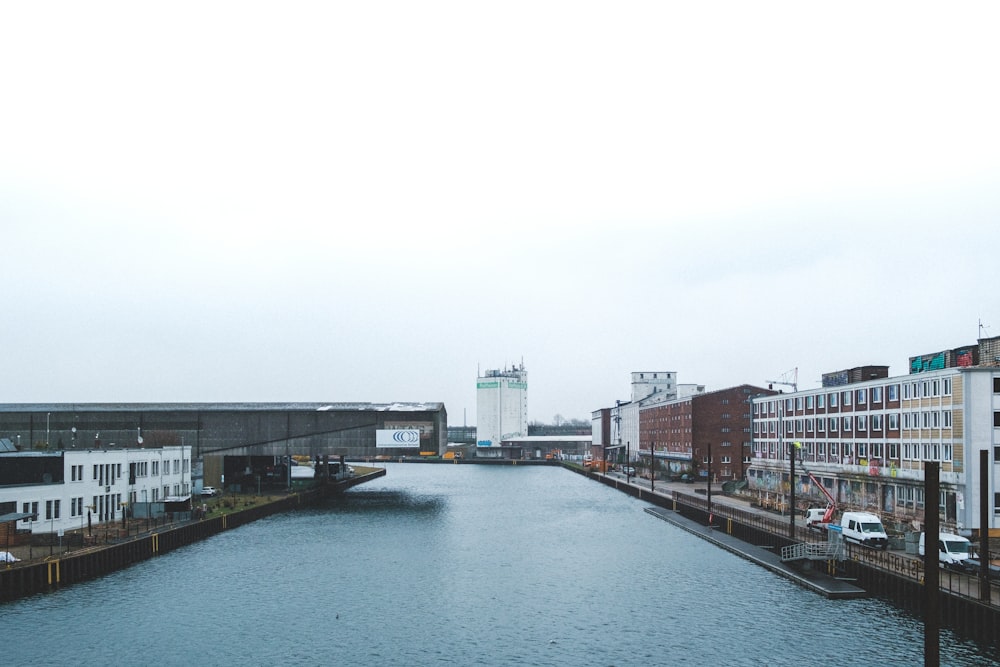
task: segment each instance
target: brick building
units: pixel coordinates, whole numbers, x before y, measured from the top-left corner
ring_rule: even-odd
[[[743,479],[751,457],[751,399],[756,396],[775,395],[776,391],[744,384],[730,388],[678,398],[641,409],[639,413],[640,446],[639,451],[641,466],[649,471],[651,450],[657,477],[678,478],[687,475],[707,480],[710,468],[713,480],[720,482]],[[709,467],[709,449],[713,461]]]

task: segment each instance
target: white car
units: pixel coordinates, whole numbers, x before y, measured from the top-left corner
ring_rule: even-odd
[[[622,473],[628,476],[635,476],[636,474],[635,468],[631,466],[626,466],[622,468]]]
[[[218,490],[214,487],[210,486],[206,486],[202,488],[201,496],[208,496],[213,497],[218,495]]]
[[[0,563],[8,563],[17,562],[21,560],[10,553],[6,551],[0,551]]]

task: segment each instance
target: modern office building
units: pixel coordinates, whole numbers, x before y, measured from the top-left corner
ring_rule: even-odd
[[[990,530],[999,526],[1000,502],[995,483],[1000,457],[1000,360],[981,352],[995,348],[997,339],[981,340],[977,356],[965,348],[911,358],[911,374],[892,378],[878,370],[887,367],[866,367],[870,372],[841,371],[825,375],[822,388],[753,399],[753,462],[747,474],[752,491],[762,503],[785,503],[790,496],[789,455],[796,453],[795,495],[800,509],[810,503],[826,503],[816,485],[825,487],[843,509],[861,509],[878,512],[887,524],[901,527],[922,525],[927,507],[937,507],[943,527],[968,533],[980,529],[979,502],[984,496],[989,504]],[[930,460],[940,464],[940,498],[924,498],[924,466]],[[991,488],[980,489],[980,452],[987,452]],[[984,364],[969,365],[975,357]]]
[[[115,521],[126,515],[132,517],[158,518],[173,505],[182,506],[189,510],[192,491],[192,463],[190,446],[169,446],[160,448],[89,449],[85,448],[59,451],[9,451],[0,453],[0,516],[21,515],[15,520],[17,532],[57,533]]]

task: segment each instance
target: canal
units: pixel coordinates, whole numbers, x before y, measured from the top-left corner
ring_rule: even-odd
[[[550,467],[388,464],[388,474],[314,509],[276,515],[139,564],[106,577],[0,606],[7,665],[65,665],[154,664],[159,666],[232,665],[771,665],[923,665],[922,622],[879,600],[828,601],[642,511],[647,504],[563,469]],[[999,657],[943,631],[941,657],[942,665],[1000,665]]]

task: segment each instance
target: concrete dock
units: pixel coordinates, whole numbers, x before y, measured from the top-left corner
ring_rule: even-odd
[[[807,563],[803,566],[794,566],[781,560],[780,555],[767,548],[749,544],[713,527],[699,524],[684,517],[672,510],[659,507],[647,507],[645,511],[737,555],[766,568],[806,588],[831,599],[845,599],[867,597],[867,592],[849,581],[832,576],[817,568],[825,567],[826,562]]]

